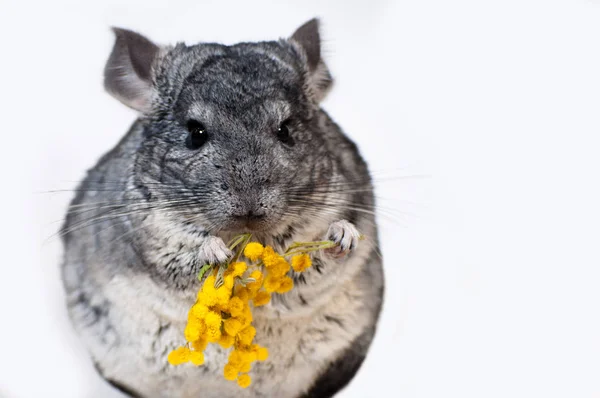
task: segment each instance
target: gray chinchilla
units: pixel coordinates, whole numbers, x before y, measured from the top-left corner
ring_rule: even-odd
[[[193,45],[158,46],[135,32],[115,28],[116,41],[105,70],[105,88],[116,98],[141,114],[124,138],[89,171],[70,207],[62,231],[65,252],[62,272],[70,317],[100,374],[117,388],[134,397],[330,397],[344,387],[357,372],[372,340],[382,301],[383,279],[381,259],[378,254],[373,191],[367,167],[354,144],[319,106],[333,81],[321,57],[318,20],[314,19],[301,26],[289,39],[231,45],[204,43]],[[224,242],[241,232],[252,232],[254,239],[282,251],[292,242],[332,239],[339,247],[313,255],[313,267],[301,274],[289,273],[296,280],[294,289],[284,295],[274,295],[270,304],[253,310],[258,343],[269,348],[269,360],[253,364],[251,386],[245,389],[222,377],[228,352],[217,345],[207,347],[204,366],[185,365],[174,367],[167,362],[167,354],[182,343],[188,311],[200,286],[196,276],[203,264],[224,262],[231,254]],[[368,238],[359,242],[360,233]]]

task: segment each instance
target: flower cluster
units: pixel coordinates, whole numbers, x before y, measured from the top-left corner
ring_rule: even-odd
[[[295,244],[283,255],[276,253],[272,247],[253,242],[249,243],[250,235],[246,234],[236,239],[232,247],[239,246],[238,251],[230,263],[219,266],[204,266],[199,279],[207,270],[211,270],[197,295],[196,303],[190,309],[184,333],[187,345],[173,350],[168,356],[169,363],[176,365],[190,362],[198,366],[204,363],[203,352],[209,343],[215,343],[226,349],[233,347],[223,371],[225,379],[237,382],[240,387],[245,388],[251,384],[250,370],[253,361],[265,361],[268,357],[268,349],[253,342],[257,331],[252,324],[253,319],[252,308],[268,304],[273,293],[284,294],[295,286],[288,274],[292,268],[296,272],[303,272],[311,266],[311,259],[307,252],[329,247],[334,242],[311,242]],[[242,252],[249,262],[238,261]],[[291,264],[285,259],[290,256]]]

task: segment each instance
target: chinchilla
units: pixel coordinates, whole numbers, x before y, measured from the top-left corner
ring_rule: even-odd
[[[116,40],[105,69],[105,90],[140,114],[124,138],[88,172],[69,208],[62,232],[64,247],[63,277],[69,314],[99,373],[113,386],[134,397],[330,397],[347,385],[359,369],[373,338],[382,302],[383,276],[374,209],[374,194],[367,166],[356,147],[319,105],[333,83],[322,57],[318,22],[315,18],[298,28],[289,39],[231,45],[207,43],[160,46],[132,31],[114,28]],[[224,242],[242,232],[252,232],[253,239],[283,251],[291,242],[330,239],[339,244],[335,249],[313,255],[313,266],[301,275],[290,271],[296,287],[284,295],[274,295],[270,304],[253,310],[258,344],[269,347],[269,360],[253,365],[251,386],[244,389],[222,378],[228,352],[217,345],[207,347],[204,366],[170,366],[166,355],[182,343],[187,314],[200,285],[197,275],[203,264],[225,262],[231,254]]]

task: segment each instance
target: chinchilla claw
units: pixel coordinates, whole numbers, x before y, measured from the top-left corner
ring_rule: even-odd
[[[327,254],[335,258],[339,258],[344,257],[351,253],[357,246],[361,235],[360,233],[353,224],[345,220],[341,220],[335,222],[330,225],[327,234],[327,239],[336,243],[335,247],[326,250]]]

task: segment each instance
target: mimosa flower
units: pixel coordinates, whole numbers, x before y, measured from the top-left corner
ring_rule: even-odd
[[[235,341],[235,337],[227,334],[222,334],[218,342],[221,347],[227,349],[233,346],[233,345]]]
[[[262,256],[264,249],[264,247],[259,243],[253,242],[249,242],[244,249],[244,256],[245,256],[252,261],[256,261],[257,260]]]
[[[247,327],[243,329],[239,332],[237,336],[241,344],[245,345],[247,346],[251,344],[256,334],[256,329],[252,326],[247,326]]]
[[[226,333],[231,336],[235,336],[239,333],[243,326],[242,322],[241,321],[235,318],[230,318],[224,321],[223,327]]]
[[[244,307],[244,302],[240,297],[236,296],[235,296],[230,299],[228,307],[229,312],[232,317],[236,317],[239,316],[243,313]]]
[[[265,305],[270,302],[271,298],[271,296],[268,292],[264,291],[261,291],[257,293],[258,294],[254,297],[253,302],[254,306],[256,307]]]
[[[248,387],[251,383],[251,377],[247,374],[243,374],[239,376],[237,380],[239,386],[243,388],[244,388]]]
[[[291,290],[294,286],[293,281],[291,278],[286,276],[287,277],[283,277],[280,281],[279,287],[277,288],[276,292],[282,294],[287,292]]]
[[[219,344],[223,350],[233,348],[228,357],[228,361],[223,370],[225,380],[236,381],[240,387],[247,388],[251,383],[250,374],[253,362],[268,360],[269,352],[267,348],[253,343],[257,332],[253,324],[253,308],[263,306],[270,302],[272,293],[284,294],[294,288],[293,280],[288,274],[292,268],[296,272],[303,272],[311,266],[311,260],[308,252],[332,247],[332,242],[312,242],[296,243],[283,255],[279,254],[270,246],[265,246],[255,242],[247,243],[251,236],[246,234],[234,238],[231,247],[232,251],[238,245],[237,253],[229,263],[214,266],[208,264],[203,267],[198,276],[200,280],[209,272],[197,294],[196,301],[189,311],[186,325],[183,333],[188,345],[177,348],[169,353],[167,360],[171,365],[181,365],[189,362],[197,366],[204,364],[205,358],[203,352],[209,343]],[[238,261],[242,253],[251,263]],[[287,261],[285,257],[291,257],[291,264]]]
[[[200,351],[191,351],[189,355],[189,359],[194,365],[199,366],[203,364],[204,362],[204,354]]]
[[[171,352],[168,356],[168,362],[173,365],[179,365],[188,362],[190,358],[190,350],[186,347],[178,347],[178,348]]]
[[[238,377],[238,373],[239,373],[238,369],[233,366],[230,364],[226,364],[224,368],[224,377],[226,380],[235,381]]]
[[[305,253],[305,254],[296,255],[292,257],[291,262],[292,268],[293,268],[295,272],[302,272],[309,268],[312,264],[311,260],[309,255]]]

